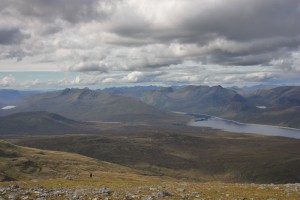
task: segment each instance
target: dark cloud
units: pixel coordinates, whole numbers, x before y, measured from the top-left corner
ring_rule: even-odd
[[[133,64],[135,65],[131,67],[133,68],[158,68],[165,67],[173,65],[177,65],[182,63],[182,60],[174,58],[170,59],[171,58],[158,58],[160,59],[153,60],[149,60],[141,62],[135,63]]]
[[[228,1],[217,1],[213,2],[207,1],[186,1],[186,6],[181,9],[186,9],[186,13],[179,15],[174,9],[174,13],[166,13],[166,15],[171,14],[171,16],[163,16],[172,23],[172,19],[178,19],[178,23],[173,26],[165,27],[156,27],[148,21],[141,17],[133,18],[134,14],[128,16],[133,23],[117,23],[112,26],[111,31],[121,36],[147,40],[156,43],[162,43],[167,44],[175,42],[182,44],[196,44],[200,47],[210,46],[216,39],[222,38],[226,41],[235,42],[237,46],[245,46],[237,51],[233,51],[225,49],[235,47],[225,45],[220,49],[221,44],[206,51],[207,52],[199,51],[197,56],[194,51],[194,56],[206,63],[211,63],[235,65],[248,65],[265,64],[270,62],[278,56],[279,49],[285,49],[288,53],[298,48],[300,44],[300,4],[299,0],[267,0],[263,1],[259,0],[230,0]],[[257,59],[253,59],[256,55]]]
[[[300,44],[299,39],[295,39],[291,38],[291,39],[285,38],[287,39],[281,39],[273,40],[269,41],[265,40],[253,43],[245,43],[240,46],[242,47],[236,47],[236,50],[229,49],[239,45],[238,43],[234,45],[228,45],[227,49],[226,46],[222,48],[215,48],[211,51],[204,55],[202,59],[206,64],[213,63],[224,65],[238,65],[242,66],[257,65],[270,65],[270,62],[274,59],[285,59],[291,56],[292,52],[297,50]]]
[[[109,14],[114,5],[118,1],[100,0],[86,0],[84,1],[78,0],[27,0],[23,1],[13,0],[2,0],[0,4],[1,10],[8,9],[13,10],[13,13],[19,13],[19,15],[36,19],[46,22],[53,22],[56,20],[63,20],[72,23],[86,22],[88,21],[105,19]]]
[[[51,63],[64,69],[97,76],[106,75],[105,82],[110,83],[119,80],[113,75],[129,74],[121,80],[130,82],[149,81],[154,79],[160,82],[164,81],[185,83],[196,82],[211,83],[230,82],[246,80],[270,81],[273,74],[267,70],[272,69],[274,74],[284,70],[292,74],[300,72],[300,0],[294,0],[184,0],[161,0],[157,1],[145,0],[84,0],[0,0],[0,9],[0,60],[16,58],[28,63],[38,63],[42,66],[52,68]],[[269,72],[254,74],[248,78],[240,75],[232,76],[226,73],[228,66],[233,70],[238,69],[244,72],[261,69]],[[150,76],[148,72],[157,72],[162,71],[163,75]],[[215,79],[209,77],[215,75],[216,70],[221,72]],[[214,68],[210,71],[201,70],[201,66],[207,69]]]
[[[69,70],[73,71],[82,72],[93,72],[93,71],[97,72],[101,72],[106,73],[108,71],[108,67],[104,64],[102,64],[98,62],[91,62],[89,61],[85,63],[79,63],[70,67]]]
[[[50,25],[42,27],[41,27],[40,31],[39,31],[42,36],[45,36],[53,34],[59,32],[63,30],[63,27],[58,25],[56,25],[52,24],[54,25]]]
[[[299,35],[300,27],[299,19],[300,15],[299,9],[300,3],[298,0],[288,0],[284,1],[278,0],[266,0],[262,1],[258,0],[254,0],[250,1],[246,0],[231,0],[227,1],[223,1],[216,6],[210,7],[202,13],[200,12],[182,23],[182,27],[196,33],[200,31],[204,31],[207,33],[214,33],[220,36],[222,36],[230,40],[241,41],[251,41],[257,39],[275,37],[283,36],[284,37],[294,37]]]
[[[27,34],[23,33],[20,29],[16,28],[14,28],[0,27],[0,45],[7,45],[18,44],[24,40],[25,39],[30,37],[29,34]]]
[[[209,38],[224,37],[229,40],[242,41],[251,41],[257,39],[275,37],[295,37],[299,35],[300,29],[300,23],[298,19],[300,18],[300,2],[297,0],[262,0],[229,0],[227,1],[217,1],[213,2],[207,1],[186,1],[185,13],[180,15],[175,11],[172,13],[166,13],[166,20],[169,20],[171,25],[173,19],[178,19],[178,23],[170,27],[156,27],[141,16],[137,14],[126,15],[121,23],[117,23],[113,25],[111,30],[120,35],[137,38],[152,38],[166,42],[175,41],[201,44]],[[158,3],[157,7],[161,6]]]
[[[4,58],[9,59],[16,59],[17,61],[21,61],[26,55],[27,54],[23,51],[19,49],[15,49],[17,50],[13,50],[9,51],[9,52],[8,54],[4,56]]]

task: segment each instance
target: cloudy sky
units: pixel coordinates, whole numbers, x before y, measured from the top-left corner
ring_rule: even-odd
[[[190,84],[236,86],[263,84],[290,85],[300,85],[300,0],[84,0],[0,0],[0,88],[48,88],[81,87],[86,86],[94,88],[129,85],[181,85]]]

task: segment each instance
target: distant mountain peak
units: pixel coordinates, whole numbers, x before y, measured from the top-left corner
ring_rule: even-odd
[[[96,97],[98,93],[96,91],[90,90],[90,89],[86,87],[86,88],[81,89],[77,88],[71,88],[73,89],[67,88],[61,91],[60,95],[64,96],[69,95],[75,98],[76,99],[82,99],[86,97]]]
[[[210,87],[213,89],[220,90],[226,89],[224,88],[220,85],[216,85],[218,86],[214,86]]]
[[[85,88],[83,89],[78,91],[79,93],[78,92],[78,97],[77,97],[78,99],[91,98],[98,96],[98,93],[94,91],[89,89],[90,88]]]
[[[71,90],[70,88],[65,88],[67,89],[62,90],[61,94],[64,95],[69,94]]]
[[[161,91],[169,92],[173,92],[175,90],[171,87],[166,87],[161,89],[163,90]]]

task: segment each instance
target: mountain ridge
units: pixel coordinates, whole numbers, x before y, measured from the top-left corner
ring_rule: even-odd
[[[45,111],[38,112],[26,112],[16,113],[6,116],[0,117],[0,135],[45,135],[73,133],[88,132],[92,130],[87,123],[80,122],[69,119],[54,113],[50,113]]]
[[[82,89],[72,88],[74,89],[67,88],[63,90],[41,94],[34,94],[23,98],[16,108],[8,110],[0,110],[0,116],[6,115],[18,112],[43,111],[48,111],[53,113],[57,113],[68,118],[83,121],[108,121],[156,123],[165,119],[178,119],[179,116],[169,113],[171,111],[206,114],[221,117],[246,123],[258,123],[291,127],[300,128],[299,112],[300,108],[300,86],[287,86],[275,87],[253,90],[244,90],[236,88],[225,88],[221,86],[205,86],[190,85],[179,87],[159,87],[155,86],[147,87],[140,86],[134,87],[111,88],[99,90],[91,90],[87,88]]]
[[[93,91],[87,88],[83,89],[71,89],[67,88],[67,89],[59,91],[42,94],[31,95],[31,96],[25,98],[24,101],[17,105],[17,108],[7,111],[1,111],[2,115],[6,115],[18,112],[46,111],[58,114],[71,119],[82,121],[148,121],[148,122],[180,117],[177,115],[160,110],[152,106],[146,104],[139,100],[128,97],[116,95],[109,93]]]

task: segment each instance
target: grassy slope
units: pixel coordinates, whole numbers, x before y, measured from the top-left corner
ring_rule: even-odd
[[[94,154],[105,160],[111,160],[117,163],[121,163],[148,171],[147,175],[153,174],[160,175],[165,174],[179,178],[188,177],[200,180],[246,181],[253,182],[292,182],[299,177],[299,140],[267,137],[250,137],[246,135],[232,134],[210,130],[198,129],[200,135],[196,136],[191,133],[197,129],[192,129],[190,133],[186,135],[165,131],[165,133],[152,133],[148,130],[141,134],[127,134],[95,136],[67,136],[36,138],[29,137],[13,140],[16,142],[30,144],[37,146],[41,145],[45,148],[64,149],[71,151],[77,150],[84,154]],[[52,192],[52,188],[60,191],[65,188],[71,196],[76,193],[85,198],[98,198],[123,199],[128,194],[135,194],[140,198],[153,195],[159,191],[167,191],[173,195],[168,199],[182,199],[187,193],[190,199],[200,198],[211,199],[269,199],[299,199],[299,185],[279,185],[231,184],[214,182],[204,183],[199,183],[188,180],[181,180],[158,176],[141,176],[135,171],[118,165],[102,162],[76,154],[20,147],[0,140],[0,178],[24,180],[38,178],[38,181],[7,182],[0,183],[0,188],[13,184],[18,184],[25,190],[42,186]],[[105,185],[114,191],[111,195],[105,196],[98,193]],[[57,200],[71,198],[69,194],[60,194],[48,198]],[[72,175],[75,181],[68,181],[61,179],[66,175]],[[233,177],[229,169],[235,169],[234,173],[243,172],[239,177]],[[87,178],[90,170],[95,175],[93,179]],[[25,196],[37,198],[37,194],[33,193]],[[177,188],[185,188],[185,192],[179,192]],[[8,198],[9,192],[2,197]],[[252,179],[255,175],[261,179]],[[198,172],[195,167],[201,168]]]
[[[18,198],[37,198],[45,193],[52,194],[45,199],[54,199],[58,200],[69,199],[75,194],[85,199],[89,199],[98,198],[102,199],[106,197],[113,200],[118,199],[124,199],[127,194],[135,195],[137,199],[146,198],[150,196],[156,195],[163,191],[173,195],[170,197],[166,197],[166,199],[194,199],[198,198],[211,199],[255,199],[259,200],[270,199],[283,199],[292,200],[300,198],[298,190],[300,189],[299,184],[291,185],[276,185],[236,184],[232,184],[215,182],[203,183],[194,182],[186,180],[184,181],[163,177],[143,176],[136,174],[133,170],[113,164],[102,162],[76,154],[72,154],[61,152],[48,151],[17,146],[0,140],[0,177],[12,177],[24,181],[0,182],[0,188],[12,185],[17,184],[21,187]],[[107,195],[99,193],[103,187],[109,187],[112,193]],[[11,193],[15,195],[14,189],[9,192],[2,192],[0,197],[7,199]],[[74,179],[70,181],[60,178],[66,175],[72,175]],[[94,175],[92,180],[88,178],[88,171],[92,171]],[[28,181],[24,180],[35,178],[40,180]],[[177,189],[182,187],[184,191]],[[53,191],[59,191],[55,195]],[[44,193],[34,192],[37,190]]]
[[[205,181],[219,180],[233,182],[255,182],[259,183],[264,182],[283,183],[300,181],[300,141],[292,139],[274,137],[250,136],[239,134],[231,134],[213,130],[202,129],[198,129],[197,134],[186,134],[174,133],[166,131],[150,131],[141,133],[131,134],[108,135],[102,136],[74,136],[43,138],[24,138],[14,142],[20,144],[33,147],[73,152],[107,161],[124,165],[138,169],[144,170],[155,175],[165,175],[180,178],[188,178]]]
[[[134,171],[124,167],[106,162],[102,162],[97,160],[76,154],[54,151],[49,151],[23,147],[11,144],[4,141],[0,140],[0,180],[14,180],[39,179],[62,178],[68,175],[78,178],[88,177],[90,171],[97,175],[116,177],[123,176],[119,174],[126,173],[130,176],[134,175]]]

